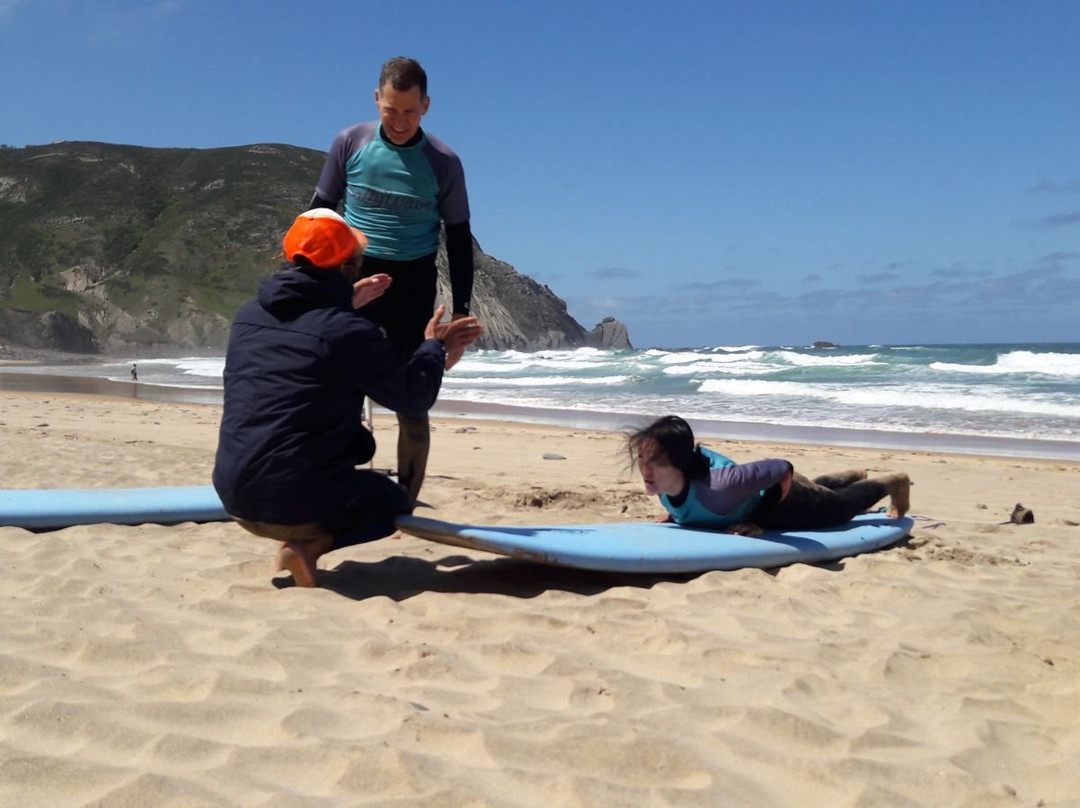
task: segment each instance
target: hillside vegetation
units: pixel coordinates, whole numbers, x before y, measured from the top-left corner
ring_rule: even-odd
[[[90,353],[153,346],[216,349],[224,346],[233,313],[253,294],[259,281],[279,267],[281,236],[310,198],[325,157],[323,152],[275,143],[213,149],[166,149],[83,142],[60,142],[45,146],[0,149],[0,342],[11,345]],[[599,342],[567,314],[565,303],[549,290],[475,247],[477,268],[473,307],[488,328],[481,347],[528,350],[551,347],[575,347]],[[440,251],[442,286],[446,289],[445,254]]]

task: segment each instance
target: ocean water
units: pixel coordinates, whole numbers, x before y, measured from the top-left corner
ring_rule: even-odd
[[[686,417],[706,434],[751,437],[811,437],[815,442],[895,444],[947,450],[972,445],[992,446],[997,440],[1033,442],[1034,450],[1022,454],[1080,458],[1080,343],[1048,344],[853,346],[833,348],[738,346],[608,352],[591,349],[532,353],[489,351],[470,352],[445,378],[439,408],[521,410],[522,418],[553,423],[579,423],[587,415],[593,425],[639,424],[652,417],[670,413]],[[131,362],[138,363],[140,385],[222,389],[223,357],[158,358],[134,355],[112,363],[23,367],[17,372],[77,375],[128,382]],[[837,435],[863,434],[861,441],[827,439],[831,430]]]

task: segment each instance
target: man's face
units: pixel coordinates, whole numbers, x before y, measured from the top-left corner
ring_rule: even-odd
[[[398,91],[388,82],[381,88],[375,91],[375,100],[379,113],[382,126],[387,138],[396,145],[403,145],[415,136],[420,127],[421,119],[428,110],[430,98],[421,96],[419,87],[415,86],[406,91]]]

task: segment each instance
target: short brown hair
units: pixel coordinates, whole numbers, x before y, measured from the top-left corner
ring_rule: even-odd
[[[418,87],[422,98],[427,96],[427,74],[417,60],[405,57],[394,57],[383,64],[380,75],[379,82],[380,89],[390,83],[394,90],[405,92],[414,87]]]

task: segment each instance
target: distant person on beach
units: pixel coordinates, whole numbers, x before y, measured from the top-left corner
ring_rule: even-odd
[[[393,280],[383,273],[360,279],[365,236],[332,210],[319,209],[300,214],[284,237],[285,267],[261,285],[257,298],[242,306],[231,326],[224,372],[224,407],[212,480],[226,510],[250,533],[284,542],[277,555],[277,569],[291,572],[298,586],[315,587],[317,559],[328,551],[386,536],[394,531],[394,518],[412,510],[406,490],[383,474],[355,468],[374,456],[375,440],[360,422],[365,395],[388,409],[425,413],[437,398],[448,354],[465,350],[483,330],[473,317],[443,323],[446,308],[441,306],[423,327],[423,339],[404,362],[380,328],[354,311],[385,293]]]
[[[768,459],[741,464],[696,443],[690,426],[679,416],[666,416],[627,436],[630,458],[640,471],[647,493],[657,494],[668,515],[661,521],[673,521],[681,525],[720,528],[739,535],[757,535],[767,529],[816,529],[841,525],[872,507],[888,494],[890,501],[889,517],[904,516],[910,508],[908,475],[900,473],[869,479],[864,470],[848,471],[809,479],[795,472],[792,462],[784,459]]]
[[[452,318],[468,318],[474,277],[473,244],[464,172],[460,159],[450,147],[421,128],[421,120],[430,107],[426,72],[416,60],[399,56],[383,64],[374,98],[380,120],[352,125],[336,135],[309,206],[336,209],[344,201],[344,217],[350,225],[363,231],[369,240],[363,270],[365,277],[384,273],[394,281],[386,293],[363,307],[362,315],[384,328],[400,361],[409,358],[424,338],[424,329],[433,312],[437,291],[436,257],[439,246],[441,225],[445,226],[447,258],[452,292]],[[427,411],[398,410],[398,475],[415,504],[424,479],[430,447],[430,430]],[[464,348],[453,348],[447,356],[447,370],[461,358]]]
[[[138,379],[137,369],[137,365],[133,363],[130,373],[132,381],[137,381]]]

